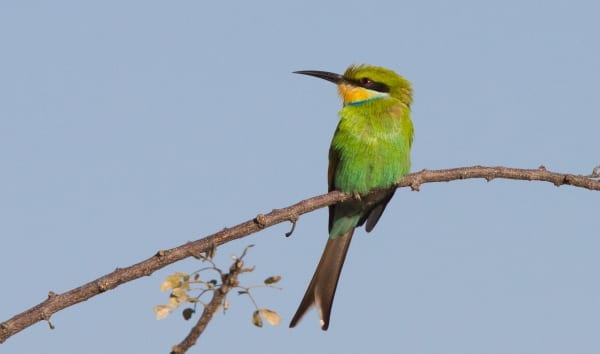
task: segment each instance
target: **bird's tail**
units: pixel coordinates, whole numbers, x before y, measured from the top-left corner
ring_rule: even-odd
[[[331,310],[338,282],[347,252],[355,229],[351,228],[348,232],[341,236],[334,238],[329,238],[317,268],[302,300],[290,324],[290,328],[295,327],[300,320],[309,309],[314,305],[316,305],[321,321],[321,330],[328,330]]]

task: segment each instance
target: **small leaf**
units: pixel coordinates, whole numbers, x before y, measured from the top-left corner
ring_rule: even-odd
[[[279,282],[281,280],[281,276],[277,275],[275,276],[271,276],[265,279],[264,282],[264,283],[268,285],[269,284],[273,284]]]
[[[195,311],[191,308],[185,308],[182,313],[183,317],[185,320],[189,320],[192,316]]]
[[[263,315],[267,322],[273,326],[279,325],[281,321],[281,319],[280,315],[276,312],[269,309],[263,308],[264,309],[260,309],[260,313]]]
[[[264,326],[263,325],[263,322],[261,317],[260,314],[259,310],[255,310],[252,317],[252,322],[255,326],[260,327]]]
[[[189,275],[185,273],[180,272],[169,275],[166,280],[166,281],[161,284],[161,291],[164,291],[169,289],[173,289],[179,287],[181,287],[183,283],[187,282],[189,279]]]
[[[169,298],[169,300],[165,306],[171,309],[173,309],[177,308],[180,304],[179,300],[175,297],[173,297],[173,296]]]
[[[156,319],[158,320],[162,319],[166,317],[170,314],[171,309],[167,306],[163,305],[158,305],[160,306],[155,306],[153,309],[156,315]]]
[[[166,280],[161,284],[160,289],[162,291],[164,291],[172,288],[172,283],[168,280]]]

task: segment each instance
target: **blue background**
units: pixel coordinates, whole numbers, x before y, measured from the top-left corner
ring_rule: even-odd
[[[43,300],[49,290],[60,293],[167,249],[326,191],[327,152],[340,104],[333,84],[290,73],[295,70],[311,69],[341,72],[351,63],[368,63],[392,68],[413,82],[415,91],[413,171],[479,164],[531,168],[544,164],[549,170],[588,175],[598,163],[600,28],[598,2],[589,1],[325,1],[257,2],[200,1],[0,2],[0,236],[2,241],[0,312],[1,322]],[[301,217],[293,237],[285,239],[286,223],[219,248],[217,261],[223,268],[250,243],[256,244],[247,257],[247,265],[256,265],[255,273],[243,275],[242,282],[250,286],[273,274],[282,275],[281,290],[256,289],[253,294],[260,305],[280,312],[283,325],[258,329],[251,325],[252,304],[246,297],[230,296],[231,309],[215,318],[192,352],[343,353],[600,353],[599,193],[537,182],[470,180],[423,185],[420,193],[400,189],[373,233],[357,232],[339,286],[330,329],[322,333],[314,310],[293,330],[286,328],[310,279],[326,239],[326,209]],[[158,322],[151,308],[168,300],[158,288],[168,274],[203,267],[189,259],[51,316],[56,330],[40,322],[0,344],[2,353],[82,353],[124,352],[165,353],[185,336],[193,323],[182,321],[179,312]]]

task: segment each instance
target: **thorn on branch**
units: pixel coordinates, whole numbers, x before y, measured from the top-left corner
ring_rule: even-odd
[[[415,181],[411,183],[410,187],[412,191],[418,191],[416,192],[420,191],[420,183],[416,181]]]
[[[55,327],[52,323],[50,319],[51,316],[46,313],[47,312],[42,312],[42,316],[41,318],[47,322],[49,327],[49,329],[54,330],[55,328]]]
[[[298,216],[296,215],[292,215],[289,220],[292,224],[291,230],[285,233],[285,237],[290,237],[293,233],[295,229],[298,218]]]

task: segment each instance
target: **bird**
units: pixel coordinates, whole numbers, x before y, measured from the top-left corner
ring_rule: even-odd
[[[367,232],[372,231],[395,192],[394,184],[410,172],[410,154],[414,131],[410,110],[412,99],[412,87],[409,81],[392,70],[382,67],[363,64],[352,64],[342,75],[325,71],[309,70],[295,71],[294,73],[316,77],[336,84],[343,105],[339,113],[339,121],[331,142],[329,152],[328,183],[329,191],[337,190],[353,194],[354,198],[329,206],[328,239],[319,263],[289,327],[294,328],[309,309],[315,306],[318,312],[321,329],[326,331],[329,326],[332,306],[338,282],[355,228],[364,225]],[[366,196],[369,192],[376,189],[384,189],[386,193],[375,193],[376,197]]]

